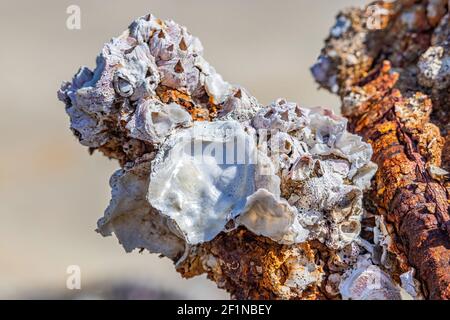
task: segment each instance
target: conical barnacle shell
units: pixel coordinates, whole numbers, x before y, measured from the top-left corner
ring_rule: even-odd
[[[155,94],[155,90],[160,81],[160,76],[153,56],[151,56],[148,46],[145,44],[140,44],[131,48],[128,54],[126,50],[123,54],[123,57],[119,67],[114,75],[114,87],[118,95],[125,98],[130,98],[131,101],[134,101],[151,96]]]
[[[151,14],[149,14],[138,19],[132,22],[129,27],[129,35],[140,43],[145,43],[149,41],[153,34],[155,32],[162,29],[163,25],[162,21]]]
[[[228,83],[223,80],[222,76],[216,73],[206,77],[205,83],[205,87],[206,91],[216,104],[220,104],[224,102],[228,96],[230,96],[232,92],[232,86]]]
[[[134,113],[131,117],[126,126],[129,131],[129,136],[134,138],[154,144],[159,144],[177,127],[190,125],[192,121],[191,115],[179,105],[175,103],[165,105],[158,100],[154,99],[145,99],[138,102]]]
[[[235,120],[241,122],[249,122],[256,114],[262,107],[258,102],[255,97],[251,96],[244,88],[237,86],[234,91],[221,105],[221,109],[218,115],[218,119],[223,120]]]
[[[340,293],[343,299],[360,300],[409,300],[413,298],[410,295],[395,283],[388,274],[383,271],[377,266],[373,265],[367,257],[361,257],[356,267],[347,274],[341,282],[339,287]]]
[[[125,97],[130,97],[133,95],[135,88],[134,80],[130,79],[130,77],[123,71],[117,71],[114,76],[114,87],[116,91],[120,96]]]
[[[271,193],[264,189],[260,189],[248,198],[247,205],[242,214],[238,217],[237,222],[241,225],[243,225],[256,234],[262,235],[280,243],[288,244],[305,242],[308,238],[309,233],[308,229],[303,227],[298,223],[297,216],[297,211],[295,207],[291,207],[285,199],[278,198]]]

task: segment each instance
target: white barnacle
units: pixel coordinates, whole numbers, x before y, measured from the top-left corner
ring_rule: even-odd
[[[133,21],[129,27],[129,32],[131,37],[135,38],[139,43],[144,43],[148,41],[155,31],[161,30],[162,26],[161,21],[151,14],[149,14]]]
[[[415,275],[415,270],[416,269],[412,268],[410,270],[400,275],[401,285],[402,289],[404,289],[410,296],[416,300],[423,300],[424,298],[421,292],[420,286],[420,282],[414,277]]]
[[[145,44],[140,44],[124,51],[120,64],[122,66],[114,73],[114,87],[117,93],[122,97],[129,98],[133,101],[148,97],[154,94],[157,86],[159,84],[160,78],[159,72],[155,63],[154,57],[151,56],[148,46]]]
[[[437,89],[442,89],[447,88],[450,82],[450,50],[447,43],[447,49],[443,46],[438,45],[429,47],[427,51],[422,55],[418,63],[419,72],[418,79],[420,84],[427,87],[434,87]]]
[[[134,79],[130,79],[132,78],[126,73],[122,71],[119,71],[115,73],[114,78],[114,87],[116,91],[120,96],[125,97],[129,97],[133,95],[135,89],[134,86]]]
[[[138,102],[134,113],[131,117],[126,126],[129,131],[129,136],[134,138],[154,144],[160,144],[169,135],[171,131],[178,127],[186,127],[190,125],[192,121],[190,114],[179,105],[175,103],[165,105],[158,100],[152,99],[145,99]]]
[[[393,281],[391,277],[377,266],[373,264],[367,255],[360,257],[355,267],[346,272],[339,286],[340,293],[343,299],[358,300],[411,300],[412,298],[408,293]]]
[[[256,234],[265,236],[280,243],[287,244],[300,243],[305,242],[308,238],[309,233],[308,229],[303,227],[298,223],[297,216],[297,211],[295,207],[290,206],[288,202],[284,199],[277,198],[276,196],[265,189],[260,189],[248,198],[247,206],[237,220],[239,224],[243,225]]]
[[[206,77],[205,84],[205,88],[207,92],[213,99],[215,104],[219,104],[225,101],[225,100],[232,92],[232,87],[229,83],[225,82],[220,74],[216,73]]]

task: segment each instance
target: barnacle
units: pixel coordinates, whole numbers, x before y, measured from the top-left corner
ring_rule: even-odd
[[[348,271],[343,277],[339,289],[343,299],[360,300],[401,300],[403,294],[407,300],[410,297],[401,287],[394,283],[388,274],[384,272],[377,266],[368,261],[367,262],[367,257],[361,257],[354,269]]]

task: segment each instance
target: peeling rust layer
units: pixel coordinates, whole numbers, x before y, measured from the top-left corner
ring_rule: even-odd
[[[429,299],[450,299],[450,220],[449,216],[450,190],[449,175],[441,169],[450,169],[450,101],[449,71],[448,67],[450,34],[448,0],[422,1],[399,0],[394,2],[376,1],[364,9],[353,9],[341,12],[338,17],[347,27],[331,33],[318,61],[312,69],[313,75],[321,86],[339,94],[343,103],[342,112],[349,120],[349,130],[359,134],[372,145],[374,151],[373,160],[380,167],[373,181],[373,192],[367,197],[375,206],[378,213],[384,215],[395,227],[397,247],[405,251],[409,261],[417,270],[428,291]],[[380,23],[374,27],[370,25],[370,20],[378,9],[383,9]]]
[[[397,1],[376,1],[362,9],[351,9],[340,13],[318,61],[312,69],[316,81],[323,87],[340,95],[342,100],[342,113],[348,118],[351,131],[360,134],[374,149],[373,161],[380,166],[374,180],[374,191],[367,198],[375,204],[379,214],[383,214],[395,227],[399,249],[403,248],[411,264],[418,269],[420,277],[426,285],[431,299],[450,299],[450,227],[449,212],[450,186],[449,175],[443,169],[450,169],[450,77],[449,60],[450,26],[449,0]]]
[[[402,96],[399,90],[393,88],[399,75],[390,72],[390,65],[385,63],[377,78],[362,88],[362,90],[376,90],[380,95],[378,100],[362,105],[356,113],[362,116],[350,117],[354,131],[362,135],[372,146],[374,150],[373,160],[378,164],[379,168],[375,178],[375,198],[381,212],[386,214],[389,221],[393,223],[406,248],[410,262],[420,270],[420,276],[426,282],[431,298],[450,299],[450,250],[449,231],[450,223],[446,190],[442,184],[434,180],[428,172],[426,166],[432,163],[438,164],[443,141],[437,128],[428,122],[431,109],[431,101],[419,93],[411,98],[418,102],[416,109],[409,103],[408,99]],[[408,126],[414,120],[414,126]],[[404,109],[409,110],[403,114]]]

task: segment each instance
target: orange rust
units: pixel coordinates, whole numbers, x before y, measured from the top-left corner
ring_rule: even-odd
[[[409,98],[403,97],[399,90],[393,88],[397,80],[391,72],[389,63],[384,63],[377,71],[377,77],[371,79],[362,87],[353,88],[359,92],[367,90],[377,97],[362,104],[354,113],[349,115],[351,128],[358,132],[372,145],[374,153],[373,160],[379,167],[375,180],[374,201],[379,207],[380,214],[385,214],[388,220],[394,224],[398,237],[398,241],[402,241],[409,260],[419,271],[420,278],[426,283],[431,299],[450,299],[450,224],[448,196],[445,186],[431,177],[426,169],[429,164],[439,164],[443,145],[443,140],[437,127],[430,123],[431,100],[422,93],[417,93]],[[380,90],[374,94],[372,90]]]
[[[204,243],[196,249],[197,254],[188,256],[188,260],[179,265],[177,270],[185,277],[192,277],[206,272],[209,278],[217,283],[219,287],[225,289],[236,299],[309,299],[313,300],[326,298],[321,292],[319,287],[312,285],[300,292],[293,289],[287,293],[285,285],[290,276],[296,276],[292,272],[303,267],[300,263],[296,250],[300,250],[302,260],[314,261],[317,255],[310,243],[305,243],[291,246],[281,245],[267,238],[256,235],[244,228],[238,228],[237,230],[227,233],[222,233],[210,242]],[[205,267],[205,261],[210,261],[212,258],[215,262],[214,266]],[[317,272],[322,272],[322,268],[318,268]]]
[[[193,108],[194,104],[190,95],[186,93],[181,92],[181,91],[164,86],[158,86],[156,90],[156,93],[163,103],[176,103],[182,106],[186,109],[188,110],[192,108]]]
[[[194,108],[190,110],[189,110],[194,121],[211,121],[209,112],[207,109],[199,108]]]
[[[195,103],[190,95],[181,91],[164,86],[159,86],[156,91],[157,94],[161,101],[165,103],[176,103],[180,105],[186,109],[191,115],[194,121],[211,121],[216,117],[220,107],[213,102],[213,98],[209,97],[207,101],[204,106]]]

